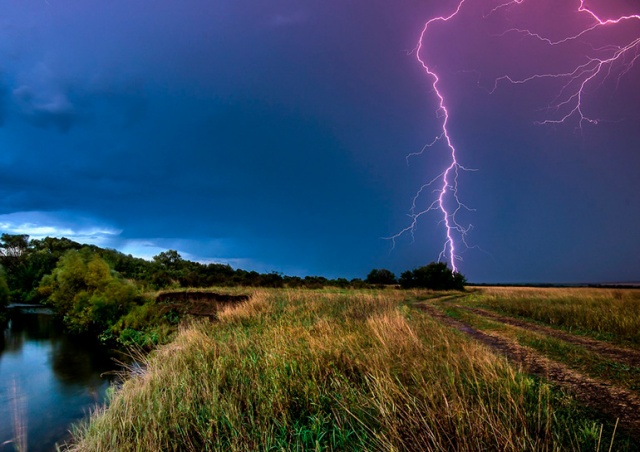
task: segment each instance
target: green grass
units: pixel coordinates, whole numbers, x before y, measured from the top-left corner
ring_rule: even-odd
[[[551,288],[519,288],[493,287],[476,290],[466,301],[498,312],[535,321],[573,333],[621,344],[635,348],[640,348],[640,290],[631,289]]]
[[[184,451],[329,450],[595,450],[599,442],[608,446],[611,437],[609,425],[601,436],[601,427],[572,398],[551,388],[548,384],[516,371],[506,360],[402,302],[419,294],[392,290],[356,291],[269,290],[256,292],[251,301],[220,314],[218,323],[198,322],[182,328],[173,342],[159,348],[143,360],[144,371],[133,374],[111,398],[108,408],[94,414],[90,422],[77,428],[71,451],[179,450]],[[620,451],[631,447],[618,437],[614,446]]]
[[[536,350],[545,356],[555,361],[563,363],[592,377],[605,380],[622,387],[633,390],[640,390],[640,368],[626,365],[604,357],[579,345],[573,344],[560,339],[548,336],[542,333],[530,331],[516,326],[509,325],[454,307],[445,307],[445,312],[450,316],[460,320],[482,331],[495,332],[520,344]]]

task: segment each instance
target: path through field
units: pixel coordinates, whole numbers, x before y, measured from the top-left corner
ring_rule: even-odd
[[[468,311],[493,321],[515,326],[530,331],[541,333],[579,345],[617,362],[631,366],[640,366],[640,352],[615,346],[593,339],[575,336],[547,327],[504,316],[478,308],[472,308],[450,303],[460,298],[448,296],[415,303],[415,306],[447,325],[460,331],[521,366],[525,371],[545,379],[571,393],[584,404],[614,419],[619,419],[619,428],[623,429],[633,438],[640,441],[640,396],[637,392],[618,387],[614,384],[587,376],[564,364],[553,360],[530,348],[520,345],[513,340],[494,332],[483,332],[462,321],[453,318],[444,313],[439,304],[444,302],[451,306]]]
[[[570,343],[581,345],[581,346],[608,358],[627,365],[640,367],[640,351],[627,348],[620,347],[601,341],[582,336],[578,336],[563,332],[556,329],[510,317],[506,317],[484,309],[467,307],[468,306],[455,305],[456,308],[465,310],[501,323],[515,326],[529,330],[539,332],[553,337],[558,338]]]

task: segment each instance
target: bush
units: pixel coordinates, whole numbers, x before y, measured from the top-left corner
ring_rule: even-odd
[[[463,290],[466,279],[461,273],[455,272],[448,268],[447,264],[443,262],[432,262],[426,266],[420,267],[412,271],[407,271],[401,274],[400,283],[403,288],[425,288],[435,290]]]
[[[155,300],[149,300],[144,304],[134,306],[127,314],[123,316],[102,335],[103,340],[116,340],[120,345],[127,346],[134,346],[144,348],[150,348],[156,345],[168,342],[173,336],[177,329],[176,327],[180,320],[179,314],[173,310],[162,309],[156,304]]]

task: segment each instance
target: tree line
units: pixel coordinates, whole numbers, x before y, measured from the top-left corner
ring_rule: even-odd
[[[407,289],[414,288],[424,288],[434,290],[463,290],[466,283],[466,278],[460,273],[454,272],[443,262],[433,262],[425,266],[403,272],[399,278],[396,278],[395,274],[389,270],[385,269],[373,269],[368,275],[365,282],[372,285],[398,285],[403,288]]]

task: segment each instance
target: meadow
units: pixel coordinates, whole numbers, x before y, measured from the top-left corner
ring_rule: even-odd
[[[482,335],[529,352],[527,356],[551,361],[589,379],[601,381],[635,400],[638,389],[633,382],[638,368],[625,364],[614,378],[595,364],[583,365],[583,359],[560,359],[570,353],[555,353],[561,345],[576,350],[580,345],[559,338],[579,328],[580,337],[612,349],[614,354],[601,356],[597,348],[580,348],[581,357],[614,361],[616,350],[635,351],[632,321],[639,328],[637,313],[640,292],[531,289],[471,288],[463,292],[385,289],[371,290],[247,289],[251,300],[220,312],[216,321],[193,320],[182,324],[174,340],[139,358],[121,386],[113,390],[107,407],[96,411],[89,422],[75,427],[73,443],[66,448],[75,451],[152,450],[461,450],[638,450],[636,425],[620,419],[548,376],[541,375],[477,338]],[[545,334],[546,328],[561,335]],[[514,325],[504,319],[511,314]]]
[[[640,290],[634,289],[565,288],[546,288],[492,287],[478,292],[478,303],[505,313],[531,319],[575,333],[626,344],[633,347],[640,347]]]

